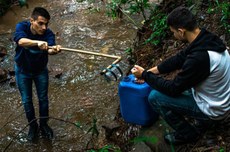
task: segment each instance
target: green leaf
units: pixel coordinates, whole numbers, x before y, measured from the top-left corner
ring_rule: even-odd
[[[132,140],[130,141],[134,143],[145,142],[157,143],[158,140],[157,137],[137,137]]]
[[[129,48],[125,50],[125,53],[130,54],[132,53],[132,49],[130,48]]]

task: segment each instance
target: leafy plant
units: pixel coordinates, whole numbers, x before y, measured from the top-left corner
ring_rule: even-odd
[[[131,55],[133,50],[131,49],[133,48],[128,48],[125,50],[125,54],[126,53],[129,55]]]
[[[91,133],[91,138],[88,142],[86,146],[87,149],[90,143],[94,145],[95,143],[94,144],[94,139],[98,138],[99,132],[97,128],[97,119],[94,117],[93,119],[92,126],[88,129],[87,134]]]
[[[220,148],[219,152],[225,152],[224,148]]]
[[[150,19],[150,27],[152,31],[152,33],[149,38],[145,41],[145,44],[150,43],[154,45],[156,45],[160,44],[163,39],[165,39],[165,38],[167,34],[166,32],[167,28],[166,19],[167,17],[165,13],[163,13],[156,9],[153,13],[152,17]]]
[[[130,141],[134,143],[145,142],[157,143],[158,140],[157,137],[137,137],[132,140]]]
[[[209,4],[209,10],[208,8],[207,13],[211,14],[220,13],[221,15],[220,21],[222,25],[227,31],[229,34],[230,32],[230,26],[229,22],[230,14],[229,7],[230,9],[230,2],[226,0],[221,2],[218,1],[220,0],[215,0],[214,6],[213,4]]]
[[[93,122],[91,127],[90,128],[87,132],[87,133],[91,133],[93,138],[94,136],[98,137],[99,133],[98,128],[97,130],[97,126],[96,122],[97,124],[97,119],[95,118],[93,118]]]
[[[186,4],[189,6],[193,5],[194,4],[193,0],[186,0]]]
[[[145,12],[145,9],[150,9],[150,5],[149,0],[113,0],[107,4],[107,14],[112,17],[114,18],[119,17],[121,18],[123,13],[124,14],[127,15],[127,13],[133,14],[140,13],[141,13],[145,20],[147,19]]]

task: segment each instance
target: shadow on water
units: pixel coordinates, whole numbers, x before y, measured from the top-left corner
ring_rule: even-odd
[[[16,86],[10,86],[8,81],[1,83],[0,98],[0,129],[0,150],[4,149],[9,142],[13,141],[8,150],[9,151],[76,151],[84,149],[90,137],[87,131],[91,126],[93,118],[96,116],[99,132],[102,132],[101,125],[109,122],[114,119],[119,103],[117,92],[117,88],[118,82],[107,83],[103,77],[98,73],[114,61],[107,58],[62,51],[59,55],[54,56],[50,56],[49,67],[50,71],[49,101],[50,99],[50,116],[75,123],[79,124],[83,127],[80,129],[72,124],[61,121],[50,119],[49,123],[52,127],[55,133],[55,137],[53,141],[48,142],[42,139],[36,144],[27,143],[26,136],[28,129],[24,127],[27,125],[19,93]],[[0,46],[6,47],[8,51],[8,55],[6,60],[0,64],[1,68],[13,71],[13,60],[15,44],[12,41],[12,37],[16,23],[24,19],[28,19],[32,9],[36,6],[42,6],[47,8],[50,12],[52,17],[50,27],[57,36],[57,43],[65,47],[116,55],[125,57],[124,50],[132,46],[132,41],[135,37],[136,29],[126,21],[122,21],[112,20],[105,15],[105,11],[91,8],[100,8],[105,5],[101,1],[90,5],[88,2],[78,3],[76,1],[60,0],[28,0],[29,4],[29,8],[12,7],[12,11],[8,11],[5,16],[0,17]],[[128,64],[124,60],[119,63],[124,72],[127,69]],[[60,70],[62,74],[60,78],[56,78],[53,72]],[[34,104],[37,112],[38,103],[34,89]],[[101,136],[99,140],[104,140]]]

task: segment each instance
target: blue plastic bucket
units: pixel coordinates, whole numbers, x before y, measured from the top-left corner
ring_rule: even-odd
[[[146,83],[142,83],[142,84],[135,83],[135,78],[132,74],[122,79],[124,80],[122,80],[119,84],[119,90],[118,90],[120,101],[120,108],[121,114],[124,120],[129,123],[145,126],[149,126],[153,124],[158,118],[158,114],[153,111],[149,103],[148,102],[148,96],[151,91],[151,87]]]

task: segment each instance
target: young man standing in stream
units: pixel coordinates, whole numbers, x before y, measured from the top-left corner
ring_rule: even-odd
[[[162,117],[174,130],[174,132],[168,133],[163,137],[167,143],[180,144],[196,141],[200,135],[202,135],[208,127],[220,121],[225,121],[229,117],[230,109],[230,58],[229,53],[221,39],[204,29],[200,29],[197,25],[195,17],[186,7],[178,7],[169,14],[167,19],[167,23],[177,39],[189,43],[189,46],[175,55],[164,61],[160,64],[148,70],[144,69],[136,64],[131,71],[137,78],[146,82],[153,88],[149,96],[149,101],[154,111],[158,112]],[[159,74],[169,73],[176,70],[180,70],[173,80],[167,80],[158,75]],[[187,118],[194,120],[192,124]]]
[[[15,50],[16,51],[15,60],[15,65],[16,81],[21,95],[22,101],[24,108],[30,127],[29,126],[28,138],[31,142],[37,139],[39,135],[39,130],[41,131],[41,135],[46,138],[51,139],[53,138],[53,132],[51,128],[47,124],[49,114],[48,97],[48,71],[47,67],[48,59],[48,54],[57,54],[60,50],[60,45],[55,46],[55,36],[53,32],[48,28],[48,24],[50,19],[50,16],[47,10],[41,7],[36,7],[33,11],[31,16],[30,21],[25,21],[21,22],[16,25],[16,31],[14,37],[14,41],[16,42],[17,46]],[[38,126],[35,115],[35,112],[32,100],[32,85],[34,82],[36,89],[39,102],[39,106],[40,126]],[[50,50],[48,46],[54,46]]]

